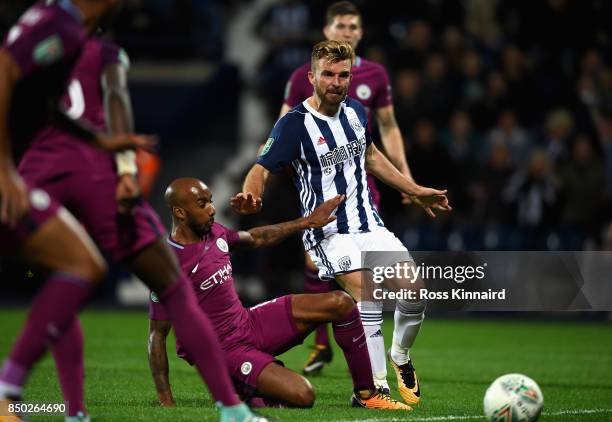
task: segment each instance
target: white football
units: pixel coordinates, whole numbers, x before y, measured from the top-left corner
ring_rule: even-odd
[[[504,375],[498,378],[490,385],[485,394],[484,399],[484,414],[487,420],[494,422],[531,422],[537,420],[543,408],[543,396],[541,390],[535,381],[525,375],[513,373]]]

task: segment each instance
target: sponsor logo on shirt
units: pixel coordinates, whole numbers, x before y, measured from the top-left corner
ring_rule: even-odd
[[[232,268],[231,263],[228,263],[218,270],[212,275],[200,284],[200,290],[206,290],[216,285],[222,284],[229,279],[232,275]]]
[[[269,151],[275,140],[273,137],[269,137],[271,138],[268,138],[260,155],[261,156],[265,155]]]
[[[365,136],[363,136],[358,140],[352,141],[345,145],[340,145],[326,153],[319,156],[320,163],[325,173],[327,167],[331,167],[353,158],[354,157],[362,155],[365,149],[366,143]]]
[[[158,303],[159,301],[159,299],[157,295],[153,292],[150,293],[150,298],[152,302]]]

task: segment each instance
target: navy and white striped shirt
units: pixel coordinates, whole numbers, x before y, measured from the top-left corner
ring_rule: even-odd
[[[375,226],[383,226],[383,222],[373,206],[366,179],[365,164],[365,150],[372,143],[367,127],[366,111],[358,101],[348,97],[341,105],[335,116],[331,117],[323,115],[315,110],[305,101],[293,109],[277,121],[257,162],[273,173],[279,172],[286,166],[290,166],[294,181],[300,197],[302,215],[307,216],[320,204],[338,194],[346,194],[346,199],[338,208],[336,212],[337,220],[320,229],[309,229],[304,232],[303,239],[305,249],[309,250],[326,237],[335,233],[353,233],[368,232]]]

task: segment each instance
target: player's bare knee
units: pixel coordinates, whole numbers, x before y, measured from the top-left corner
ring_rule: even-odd
[[[343,291],[335,291],[328,293],[331,295],[333,304],[332,308],[334,311],[336,317],[340,318],[345,316],[353,310],[355,306],[355,303],[352,297]]]
[[[308,380],[302,377],[303,382],[299,384],[295,391],[294,398],[294,405],[298,407],[305,408],[309,408],[313,407],[316,398],[314,389]]]
[[[82,278],[96,285],[102,283],[106,276],[107,272],[107,265],[102,259],[98,259],[94,257],[88,256],[87,258],[81,259],[77,264],[76,262],[72,270],[72,271],[78,275]]]
[[[98,284],[102,283],[106,277],[108,270],[106,263],[102,261],[98,261],[94,260],[91,268],[92,274],[91,279],[93,283]]]

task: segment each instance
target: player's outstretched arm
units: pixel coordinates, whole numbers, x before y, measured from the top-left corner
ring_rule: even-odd
[[[366,151],[366,167],[373,175],[386,184],[392,187],[398,191],[404,193],[410,197],[411,201],[423,207],[426,212],[435,219],[434,209],[449,211],[452,209],[449,204],[446,194],[447,190],[440,190],[423,187],[410,180],[400,173],[382,153],[378,150],[374,144],[371,144]]]
[[[300,218],[287,222],[266,226],[256,227],[246,231],[239,232],[240,238],[239,247],[244,248],[256,248],[274,245],[285,239],[287,237],[300,231],[311,228],[321,228],[335,220],[334,212],[340,204],[345,199],[345,195],[337,195],[334,197],[324,202],[316,208],[309,216]]]
[[[410,180],[414,181],[407,159],[401,132],[396,120],[393,105],[375,108],[375,114],[380,132],[385,154],[396,168],[405,176]],[[409,204],[412,202],[407,194],[402,193],[402,203]]]
[[[406,154],[400,129],[395,118],[393,105],[375,109],[375,113],[381,136],[382,143],[384,147],[386,155],[395,167],[410,180],[414,182],[408,163],[406,159]]]
[[[149,329],[148,351],[149,365],[156,389],[160,405],[166,407],[172,407],[176,406],[172,393],[169,378],[169,370],[166,346],[166,340],[172,324],[168,321],[154,320],[150,320]]]
[[[17,172],[13,161],[12,150],[9,137],[9,125],[8,118],[11,99],[14,87],[21,75],[19,67],[10,54],[5,50],[0,50],[0,223],[8,224],[12,227],[27,211],[29,207],[27,192],[23,181]]]
[[[260,212],[262,207],[262,198],[265,186],[270,172],[260,164],[255,164],[248,173],[243,184],[242,192],[234,196],[230,200],[230,205],[238,213],[246,215]]]

